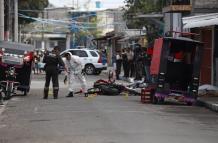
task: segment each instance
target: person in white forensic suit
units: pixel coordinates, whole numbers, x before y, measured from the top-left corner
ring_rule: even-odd
[[[68,51],[65,55],[66,61],[65,59],[66,73],[64,82],[66,82],[66,80],[68,80],[69,92],[69,94],[65,97],[73,97],[74,95],[74,87],[75,89],[74,84],[76,83],[80,83],[81,87],[81,92],[85,94],[86,92],[86,80],[83,74],[82,73],[83,68],[82,64],[79,60],[72,56],[71,55]]]

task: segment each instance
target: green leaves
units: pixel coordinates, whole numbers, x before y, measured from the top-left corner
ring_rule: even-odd
[[[18,5],[19,13],[32,17],[38,17],[39,14],[41,14],[43,9],[48,6],[49,3],[48,0],[19,0]],[[31,22],[33,22],[33,20],[32,19],[20,18],[19,16],[19,24],[27,24]]]
[[[162,9],[164,5],[166,2],[166,0],[125,0],[124,16],[123,16],[127,23],[127,27],[131,29],[135,28],[136,29],[142,29],[143,26],[147,28],[148,31],[147,36],[152,38],[148,39],[149,42],[156,37],[157,37],[158,34],[157,29],[151,20],[152,19],[146,18],[137,18],[135,17],[142,14],[161,13],[162,13]]]

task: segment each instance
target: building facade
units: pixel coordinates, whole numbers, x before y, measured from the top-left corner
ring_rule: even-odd
[[[204,42],[204,46],[203,50],[202,61],[200,77],[200,83],[203,84],[209,84],[218,86],[218,57],[217,53],[218,49],[217,38],[218,38],[217,34],[218,28],[216,25],[218,25],[218,22],[216,23],[211,22],[214,21],[218,21],[218,19],[216,19],[218,16],[218,1],[216,0],[192,0],[191,3],[193,8],[192,9],[192,14],[191,12],[192,17],[190,22],[193,23],[193,19],[199,21],[193,26],[188,27],[190,28],[191,32],[198,33],[199,35],[198,39],[203,42]],[[185,25],[184,28],[186,28]]]
[[[18,41],[18,0],[1,0],[0,13],[0,22],[0,40],[11,41]]]
[[[70,48],[70,29],[69,31],[70,18],[68,12],[73,8],[64,7],[61,7],[57,8],[45,8],[44,10],[39,17],[39,21],[32,23],[28,26],[27,25],[23,31],[30,34],[25,35],[26,39],[32,41],[36,49],[44,50],[45,49],[51,50],[54,46],[59,46],[61,51],[66,50],[64,49]]]

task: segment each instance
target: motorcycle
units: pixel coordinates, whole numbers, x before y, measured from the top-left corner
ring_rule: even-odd
[[[1,99],[6,100],[10,99],[15,92],[14,92],[17,87],[19,86],[19,82],[16,82],[16,74],[17,76],[15,69],[15,67],[14,66],[10,66],[5,72],[5,78],[6,76],[5,80],[1,81],[0,82],[1,88],[1,92],[5,94],[1,94],[0,97],[1,95]]]

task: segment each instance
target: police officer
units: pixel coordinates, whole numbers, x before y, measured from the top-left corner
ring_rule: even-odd
[[[64,68],[64,63],[62,59],[59,54],[59,47],[57,46],[55,46],[51,53],[48,52],[46,53],[43,60],[43,63],[45,63],[46,83],[45,81],[44,92],[44,99],[47,99],[48,97],[49,87],[50,81],[52,78],[53,88],[53,93],[54,99],[56,99],[58,98],[59,84],[58,77],[58,73],[59,71],[58,66],[63,66]]]

